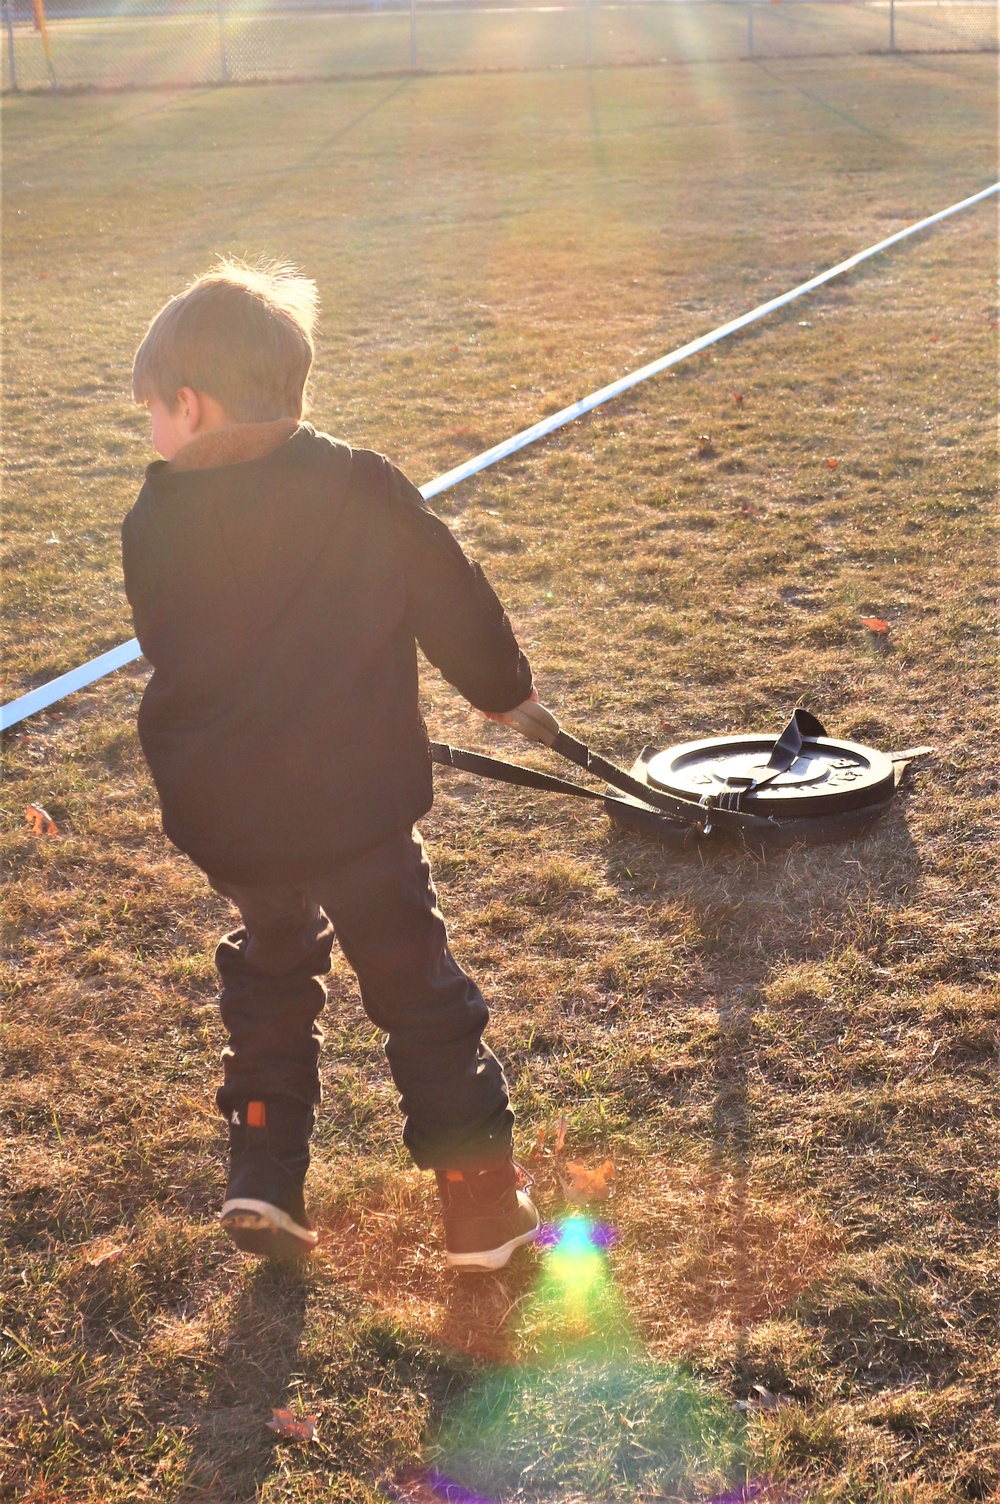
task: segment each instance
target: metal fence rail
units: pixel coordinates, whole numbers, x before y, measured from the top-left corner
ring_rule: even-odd
[[[133,0],[41,0],[1,0],[4,22],[3,89],[152,87],[358,76],[413,70],[440,71],[533,68],[885,52],[997,50],[996,0],[564,0],[556,5],[533,0],[372,0],[366,5],[343,0]]]

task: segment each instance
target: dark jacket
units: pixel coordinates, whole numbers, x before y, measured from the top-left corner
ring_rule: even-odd
[[[303,424],[283,444],[259,458],[194,470],[154,462],[122,530],[125,583],[140,644],[153,669],[139,712],[139,737],[158,789],[166,835],[210,875],[241,885],[296,881],[315,875],[409,827],[430,808],[433,796],[427,735],[418,708],[417,647],[474,706],[487,711],[510,710],[531,693],[531,673],[498,600],[483,574],[402,474],[381,455],[354,449]]]

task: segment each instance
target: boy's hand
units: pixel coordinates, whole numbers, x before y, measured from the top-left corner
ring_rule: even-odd
[[[551,747],[560,731],[559,723],[553,715],[540,703],[537,691],[533,689],[530,697],[513,710],[501,713],[483,712],[489,719],[511,726],[527,739]]]

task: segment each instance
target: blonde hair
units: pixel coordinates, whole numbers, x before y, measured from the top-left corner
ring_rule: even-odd
[[[264,261],[252,265],[240,259],[225,257],[166,304],[152,320],[134,359],[132,383],[134,399],[141,404],[157,397],[173,410],[179,389],[186,386],[215,398],[234,422],[259,422],[282,418],[301,418],[304,406],[304,390],[314,353],[312,338],[318,303],[317,285],[288,263]]]

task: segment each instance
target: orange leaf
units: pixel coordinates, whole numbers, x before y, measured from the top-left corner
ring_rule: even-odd
[[[829,468],[834,469],[837,467],[837,460],[834,458],[827,458],[827,464]]]
[[[617,1177],[611,1160],[607,1160],[596,1169],[590,1170],[581,1163],[569,1161],[565,1164],[566,1178],[559,1176],[563,1191],[567,1201],[574,1204],[585,1204],[591,1201],[602,1201],[610,1198],[613,1188],[612,1183]]]
[[[874,634],[887,634],[889,630],[889,623],[877,617],[863,617],[860,618],[861,624],[865,626]]]
[[[32,833],[36,836],[55,836],[59,834],[58,826],[44,808],[30,803],[25,810],[25,821],[31,828]]]
[[[538,1158],[543,1152],[545,1147],[546,1133],[546,1129],[543,1124],[539,1129],[532,1145],[528,1152],[528,1158],[533,1159]]]
[[[316,1429],[315,1419],[307,1416],[297,1416],[293,1411],[282,1409],[272,1409],[272,1419],[265,1424],[281,1438],[302,1442],[309,1442],[315,1437]]]
[[[555,1124],[556,1135],[552,1151],[556,1154],[560,1154],[564,1149],[568,1128],[568,1121],[565,1116],[560,1115]]]

